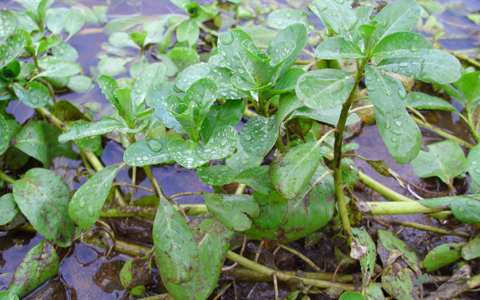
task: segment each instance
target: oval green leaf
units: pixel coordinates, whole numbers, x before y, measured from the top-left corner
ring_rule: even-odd
[[[27,89],[23,88],[22,84],[17,83],[13,83],[13,86],[15,93],[20,100],[26,105],[33,108],[37,108],[45,106],[51,99],[50,94],[46,86],[39,82],[31,81],[26,83],[27,85]]]

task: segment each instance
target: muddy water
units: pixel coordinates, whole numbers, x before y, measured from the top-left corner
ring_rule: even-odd
[[[124,263],[130,257],[113,253],[106,257],[106,249],[84,243],[78,243],[70,248],[61,251],[60,256],[62,260],[58,276],[43,285],[27,298],[32,299],[121,299],[124,292],[118,277],[119,272]],[[442,4],[464,4],[453,12],[446,11],[437,15],[448,35],[456,39],[441,38],[438,43],[450,50],[462,50],[469,54],[480,42],[480,26],[475,25],[464,16],[466,10],[480,10],[480,1],[465,1],[441,0]],[[436,180],[424,181],[418,178],[409,165],[398,165],[388,154],[375,125],[364,127],[361,133],[350,141],[361,145],[355,154],[377,160],[381,159],[402,176],[417,185],[424,184],[425,188],[441,191],[444,187]],[[8,286],[13,273],[25,254],[43,239],[39,234],[20,231],[14,232],[0,232],[0,288]],[[167,195],[191,191],[203,191],[212,192],[212,188],[200,181],[194,172],[175,166],[156,166],[152,171]],[[118,0],[111,3],[108,15],[112,17],[116,16],[136,14],[148,16],[182,12],[165,0],[122,1]],[[102,54],[102,46],[109,39],[103,32],[91,34],[78,34],[68,41],[78,50],[80,57],[79,61],[87,75],[92,75],[89,70],[98,64],[98,56]],[[324,237],[318,246],[308,247],[297,242],[293,244],[325,270],[331,272],[335,269],[333,250],[329,237]],[[441,243],[454,242],[459,239],[451,237],[441,237],[430,235],[424,238],[424,232],[407,228],[400,233],[401,238],[413,245],[420,243],[418,248],[422,254]],[[450,113],[427,113],[428,121],[466,140],[472,141],[468,131],[460,119]],[[82,170],[81,161],[73,161],[63,158],[57,158],[54,162],[54,168],[57,173],[63,176],[71,189],[76,189],[86,181],[85,177],[74,179],[75,175]],[[89,102],[101,103],[101,107],[95,114],[97,119],[113,110],[97,86],[91,92],[84,94],[69,93],[59,96],[59,100],[65,99],[78,104]],[[139,242],[144,242],[150,239],[146,223],[123,220],[112,224],[117,230],[118,237],[129,235]],[[244,298],[251,292],[251,299],[274,299],[272,283],[238,283],[237,290],[240,299]],[[409,197],[414,197],[393,179],[383,177],[375,172],[364,161],[355,159],[355,163],[367,174],[380,182]],[[273,257],[271,252],[265,250],[260,258],[267,264],[274,259],[277,266],[283,263],[286,269],[305,269],[302,263],[284,253],[279,257]],[[106,166],[121,162],[124,150],[118,143],[108,141],[101,159]],[[34,111],[18,101],[12,101],[6,110],[16,116],[18,122],[23,123],[31,117]],[[379,201],[384,200],[381,196],[366,188],[355,193],[360,199]],[[398,219],[437,225],[438,221],[418,215],[396,217]],[[427,131],[423,131],[425,145],[442,139]],[[199,203],[203,201],[200,196],[179,198],[179,203]],[[19,5],[12,1],[1,1],[0,8],[22,9]],[[129,170],[125,169],[119,173],[116,180],[131,181]],[[106,1],[98,0],[83,0],[82,4],[91,7],[95,5],[106,5]],[[233,299],[234,294],[231,288],[222,299]],[[288,286],[281,286],[280,295],[285,296],[288,290]],[[151,285],[148,292],[153,294],[162,292]],[[134,57],[140,54],[138,50],[128,50],[130,56]],[[151,187],[149,181],[145,179],[138,183],[146,187]],[[149,194],[138,189],[136,199]],[[298,6],[305,11],[307,0]],[[257,244],[252,243],[250,250],[252,254]],[[62,6],[61,1],[56,1],[54,6]],[[317,24],[316,18],[309,19]],[[158,280],[154,273],[153,281]],[[423,32],[427,37],[432,35]]]

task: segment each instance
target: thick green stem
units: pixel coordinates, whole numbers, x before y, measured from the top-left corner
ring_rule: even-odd
[[[363,76],[363,72],[366,60],[363,60],[360,65],[356,73],[354,86],[348,98],[342,107],[342,109],[337,126],[336,127],[338,131],[335,132],[334,152],[333,165],[334,177],[335,191],[337,199],[337,205],[343,228],[345,232],[348,243],[351,244],[353,236],[348,216],[348,212],[344,195],[344,188],[342,174],[342,168],[341,161],[342,155],[343,135],[351,104],[352,104],[357,86]]]
[[[451,230],[444,229],[439,227],[422,224],[410,222],[402,221],[389,221],[389,223],[402,226],[413,228],[424,231],[428,231],[437,233],[445,235],[459,236],[460,237],[466,238],[470,238],[471,235],[467,233]]]
[[[439,212],[444,211],[443,209],[430,208],[423,205],[417,202],[364,202],[369,206],[370,210],[373,215],[389,215],[412,214],[427,214]]]
[[[8,184],[13,184],[15,181],[16,180],[6,174],[2,171],[0,169],[0,180],[2,180]]]

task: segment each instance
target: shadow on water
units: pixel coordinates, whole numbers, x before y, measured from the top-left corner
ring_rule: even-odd
[[[118,275],[124,263],[129,257],[112,253],[106,258],[107,250],[85,243],[77,243],[70,248],[59,250],[61,261],[59,275],[43,285],[25,299],[121,299],[124,293]],[[445,38],[440,38],[438,42],[447,49],[468,51],[480,45],[480,27],[465,17],[465,10],[480,11],[480,0],[459,1],[441,0],[442,5],[459,5],[453,12],[448,10],[435,15],[447,33]],[[383,160],[393,169],[403,177],[418,185],[423,184],[433,190],[443,189],[438,181],[422,181],[413,171],[410,165],[399,165],[390,157],[375,125],[362,128],[362,133],[350,140],[360,145],[355,154],[378,160]],[[41,241],[42,237],[38,234],[20,231],[0,233],[0,287],[8,286],[13,273],[26,253]],[[194,171],[185,169],[177,165],[162,165],[153,168],[153,173],[167,195],[185,192],[200,191],[213,192],[212,188],[200,180]],[[100,55],[105,53],[101,46],[108,42],[108,37],[100,30],[88,31],[96,28],[90,25],[68,41],[80,54],[79,61],[88,76],[94,76],[91,70],[97,66]],[[167,0],[139,0],[137,1],[112,1],[111,8],[107,14],[112,17],[136,14],[148,17],[170,13],[183,13]],[[151,230],[148,221],[122,220],[109,221],[118,237],[144,244],[151,243]],[[446,112],[432,112],[425,115],[430,122],[465,140],[471,140],[466,127],[456,116]],[[97,119],[111,112],[112,108],[96,84],[93,90],[85,94],[71,93],[58,95],[58,100],[66,100],[79,104],[90,102],[100,103],[101,106],[94,114]],[[77,189],[87,180],[85,176],[77,178],[77,173],[83,170],[80,161],[74,161],[61,157],[54,160],[54,170],[65,179],[70,189]],[[427,251],[427,244],[431,248],[443,243],[459,241],[454,237],[429,236],[428,243],[421,243],[425,233],[407,227],[399,236],[410,244],[415,245],[424,256]],[[295,246],[304,247],[302,251],[329,271],[335,270],[334,264],[328,265],[327,261],[333,257],[333,248],[326,252],[330,238],[324,237],[323,247]],[[256,285],[249,283],[241,283],[237,286],[241,300],[254,288],[251,299],[273,299],[273,287],[271,283],[263,283]],[[395,179],[383,177],[371,169],[363,160],[355,159],[357,166],[374,179],[411,198],[412,194],[400,186]],[[107,141],[101,159],[106,166],[123,162],[123,147],[113,141]],[[34,110],[24,105],[19,101],[11,101],[6,111],[15,115],[18,122],[23,124],[32,117]],[[381,196],[365,187],[360,186],[355,192],[360,199],[378,201],[385,200]],[[401,220],[438,225],[436,220],[419,215],[397,216]],[[117,180],[131,183],[131,170],[125,168],[117,175]],[[179,198],[180,203],[203,203],[203,198],[199,195]],[[423,131],[425,145],[442,139],[427,131]],[[294,271],[298,268],[298,261],[284,253],[282,257]],[[20,5],[12,1],[2,1],[0,8],[22,9]],[[81,4],[91,7],[95,5],[107,5],[103,0],[83,0]],[[159,280],[158,275],[154,272],[149,292],[158,293],[153,283]],[[265,250],[263,254],[265,261],[278,259]],[[300,3],[297,8],[307,11],[306,2],[286,1],[290,3]],[[136,200],[150,193],[139,189],[136,194]],[[141,177],[140,185],[151,188],[149,180]],[[133,57],[138,56],[140,51],[131,49],[128,54]],[[287,286],[281,286],[280,296],[286,296]],[[222,299],[228,299],[233,296],[230,290]],[[317,18],[309,18],[313,23],[318,24]],[[60,1],[55,1],[54,6],[61,7]],[[122,188],[125,193],[131,192],[128,188]],[[432,34],[421,32],[431,38]],[[259,245],[251,244],[252,249]],[[123,73],[120,77],[129,76]],[[278,2],[288,6],[285,2]]]

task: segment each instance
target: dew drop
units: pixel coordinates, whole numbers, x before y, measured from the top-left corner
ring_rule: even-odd
[[[228,31],[227,31],[220,36],[220,40],[222,44],[227,45],[231,44],[233,41],[233,36],[232,32]]]
[[[290,12],[288,12],[287,14],[286,12],[286,17],[289,18],[292,16]]]
[[[407,67],[408,65],[408,63],[406,62],[402,62],[398,64],[402,67]]]
[[[476,207],[476,203],[477,205],[476,201],[472,200],[468,200],[467,199],[466,204],[471,207]]]
[[[151,139],[147,141],[147,145],[151,151],[155,152],[159,152],[162,148],[162,144],[161,143],[154,139]]]
[[[398,89],[398,96],[399,94],[400,98],[405,99],[406,97],[406,93],[405,89],[401,88]]]
[[[249,141],[250,141],[252,137],[250,136],[252,135],[247,134],[246,133],[243,137],[244,140]]]
[[[375,87],[372,85],[367,85],[367,91],[371,92],[375,91]]]
[[[458,208],[459,212],[463,212],[465,209],[462,207],[460,207]]]
[[[396,119],[395,123],[398,127],[402,127],[403,123],[401,121],[397,120]]]

